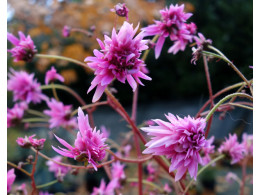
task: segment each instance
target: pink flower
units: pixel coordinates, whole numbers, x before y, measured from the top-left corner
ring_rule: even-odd
[[[238,181],[239,183],[240,180],[236,174],[232,172],[228,172],[225,178],[226,181],[230,184],[234,183],[234,181]]]
[[[28,193],[26,188],[26,184],[24,183],[22,184],[18,187],[16,189],[17,192],[20,192],[18,193],[24,195],[28,195]]]
[[[127,22],[128,20],[128,14],[129,10],[125,5],[125,3],[121,4],[122,3],[117,3],[119,4],[115,5],[114,9],[111,9],[111,11],[116,13],[118,16],[122,17],[126,17]]]
[[[201,150],[204,155],[202,158],[202,163],[200,164],[204,166],[207,165],[211,160],[211,159],[209,155],[210,154],[214,153],[216,151],[214,150],[215,146],[213,144],[214,140],[214,136],[212,136],[212,137],[208,139],[206,145],[201,149],[203,150]]]
[[[108,138],[110,135],[110,130],[109,130],[104,126],[102,125],[100,128],[101,132],[102,132],[104,137]]]
[[[129,154],[132,148],[132,146],[128,144],[129,145],[124,146],[123,149],[124,155],[125,157],[129,157]]]
[[[55,162],[49,160],[49,161],[46,162],[46,164],[49,168],[48,170],[55,173],[55,177],[59,179],[61,181],[62,181],[64,176],[67,174],[70,169],[70,167],[63,166],[55,163]],[[53,158],[52,159],[57,162],[61,162],[62,161],[62,157],[61,156],[57,156]]]
[[[12,169],[10,169],[7,173],[7,192],[8,194],[11,190],[13,182],[14,183],[16,176],[14,172],[15,171],[13,167]]]
[[[69,26],[65,25],[62,31],[62,35],[65,37],[69,37],[70,36],[71,28]]]
[[[88,115],[84,116],[84,114],[81,108],[79,106],[78,113],[78,123],[79,131],[77,135],[77,137],[74,143],[75,147],[73,147],[64,140],[60,138],[55,135],[55,136],[60,143],[65,146],[69,150],[59,147],[59,149],[58,149],[52,146],[52,147],[55,151],[61,155],[71,158],[73,158],[78,161],[81,162],[88,162],[92,164],[95,170],[97,170],[96,164],[97,165],[96,161],[101,161],[105,156],[105,150],[108,146],[104,143],[106,139],[99,129],[97,132],[96,127],[93,131],[91,127],[90,127],[88,119]]]
[[[229,133],[229,138],[225,138],[226,141],[222,143],[222,144],[218,150],[221,153],[223,153],[227,155],[232,159],[231,164],[234,164],[238,162],[244,157],[244,153],[246,152],[245,147],[243,144],[239,144],[239,142],[237,140],[237,136],[235,133],[233,136],[230,134]]]
[[[24,113],[24,112],[28,107],[28,105],[24,102],[20,102],[22,103],[16,103],[13,108],[7,108],[7,126],[8,128],[12,126],[16,126],[14,125],[19,124],[23,117]]]
[[[166,122],[159,119],[153,120],[158,126],[152,126],[141,128],[143,131],[147,132],[148,135],[152,136],[150,141],[144,146],[148,147],[142,152],[145,154],[162,155],[166,155],[166,157],[171,159],[171,165],[168,172],[171,172],[177,170],[175,177],[175,181],[180,180],[187,170],[189,171],[191,178],[196,179],[198,168],[198,164],[202,161],[199,153],[203,147],[207,144],[204,134],[204,129],[206,125],[206,122],[204,118],[198,118],[196,119],[189,116],[184,118],[176,117],[170,113],[165,117],[171,122]]]
[[[64,82],[64,78],[59,74],[58,74],[56,70],[52,65],[51,70],[47,71],[46,74],[45,79],[45,83],[46,85],[56,80],[58,80],[62,82]]]
[[[147,170],[149,175],[155,174],[156,170],[151,162],[150,161],[147,165]]]
[[[21,61],[21,60],[24,61],[30,62],[33,58],[36,52],[37,52],[36,47],[29,34],[26,38],[25,35],[20,31],[18,32],[20,40],[12,34],[11,33],[7,33],[7,38],[15,47],[9,50],[6,50],[11,53],[12,53],[12,57],[14,57],[14,62]]]
[[[245,150],[245,154],[248,156],[253,156],[253,135],[249,135],[246,133],[245,132],[242,136],[242,143],[244,146]]]
[[[194,37],[194,41],[195,40],[198,47],[202,47],[204,50],[208,45],[212,44],[212,40],[210,39],[206,39],[202,33],[198,33],[198,37]]]
[[[74,128],[76,128],[77,127],[76,120],[75,118],[71,116],[72,108],[72,106],[70,105],[63,105],[63,103],[61,102],[56,101],[53,97],[51,100],[52,101],[47,101],[47,104],[50,109],[51,110],[44,110],[44,112],[45,114],[50,116],[49,124],[50,122],[50,128],[52,128],[61,126],[65,128],[69,127]]]
[[[115,78],[124,84],[127,79],[127,81],[135,92],[137,85],[136,83],[143,85],[139,78],[147,80],[151,80],[151,78],[144,74],[140,69],[145,65],[143,60],[139,59],[142,51],[147,49],[148,47],[146,44],[148,40],[143,40],[143,34],[142,32],[135,36],[138,29],[138,25],[134,30],[132,25],[125,21],[123,25],[117,34],[115,29],[113,29],[111,38],[105,35],[104,43],[98,39],[97,40],[102,50],[99,51],[95,49],[93,52],[96,57],[87,57],[84,61],[89,61],[88,65],[95,70],[95,74],[96,76],[92,82],[90,87],[88,90],[88,94],[93,88],[97,87],[92,101],[95,102],[100,98],[103,93],[105,89],[112,81]]]
[[[32,146],[33,147],[37,150],[41,150],[44,146],[44,143],[46,139],[36,139],[32,138],[35,137],[35,134],[28,137],[26,135],[25,138],[19,137],[18,137],[16,141],[19,146],[23,148],[28,148]]]
[[[119,161],[112,163],[111,174],[112,172],[112,178],[117,180],[117,186],[118,188],[121,187],[120,181],[125,179],[126,177],[125,172],[124,174],[124,169],[125,165],[120,163]]]
[[[170,193],[172,192],[172,190],[167,182],[164,186],[164,188],[163,188],[165,192]]]
[[[117,185],[117,180],[114,179],[110,181],[108,185],[106,186],[104,179],[102,179],[99,187],[100,188],[94,187],[92,194],[91,192],[91,195],[114,195],[115,193],[114,191]]]
[[[41,86],[34,77],[34,74],[29,74],[23,71],[17,72],[15,70],[11,69],[10,70],[11,73],[8,74],[9,79],[7,82],[7,88],[8,90],[13,92],[14,98],[13,96],[14,101],[20,100],[25,101],[28,103],[33,102],[35,105],[35,103],[39,103],[43,100],[47,100],[47,96],[43,95],[40,87]]]
[[[184,50],[185,48],[187,43],[192,41],[193,35],[195,33],[196,29],[196,25],[193,23],[189,25],[186,24],[187,19],[188,19],[193,15],[190,13],[185,13],[184,10],[184,5],[178,6],[178,4],[175,5],[175,6],[171,4],[169,8],[164,8],[166,9],[160,10],[161,16],[161,21],[155,21],[155,24],[150,25],[147,27],[143,28],[144,32],[145,32],[145,36],[148,36],[159,35],[159,37],[155,47],[155,54],[156,60],[160,55],[161,51],[166,38],[169,37],[173,41],[175,41],[174,45],[168,50],[169,54],[171,52],[176,53],[180,50]]]

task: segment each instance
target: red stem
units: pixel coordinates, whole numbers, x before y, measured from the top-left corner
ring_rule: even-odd
[[[35,157],[35,161],[33,162],[33,166],[31,174],[31,177],[30,175],[32,182],[32,190],[31,195],[37,194],[37,190],[34,177],[34,174],[36,170],[36,166],[38,158],[38,151],[37,149]]]

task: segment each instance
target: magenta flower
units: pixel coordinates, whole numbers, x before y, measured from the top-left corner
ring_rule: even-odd
[[[100,188],[94,187],[92,194],[91,192],[91,195],[114,195],[115,193],[114,191],[117,185],[117,181],[116,179],[112,179],[108,184],[107,187],[105,182],[104,179],[102,179],[99,187]]]
[[[15,171],[13,167],[12,169],[10,169],[7,173],[7,192],[8,194],[11,190],[13,182],[14,183],[16,176],[14,172]]]
[[[172,190],[167,182],[164,186],[164,188],[163,188],[165,192],[170,193],[172,192]]]
[[[228,172],[225,178],[225,179],[229,184],[233,184],[234,182],[235,181],[240,182],[240,180],[236,174],[232,172]]]
[[[45,79],[45,83],[46,85],[50,83],[55,81],[56,80],[60,80],[58,81],[64,82],[64,78],[59,74],[58,74],[56,70],[52,65],[51,70],[47,71],[46,74]]]
[[[35,103],[39,103],[43,100],[47,100],[47,96],[43,95],[40,87],[41,86],[34,77],[34,74],[27,74],[29,73],[23,71],[17,72],[15,70],[11,69],[10,70],[11,73],[8,74],[9,79],[7,82],[7,88],[8,90],[13,92],[13,96],[14,101],[21,100],[21,101],[25,101],[28,103],[33,102],[35,105]]]
[[[103,125],[99,127],[101,128],[100,129],[103,134],[104,137],[107,138],[110,136],[110,130],[108,129]]]
[[[49,161],[46,162],[46,164],[49,168],[48,170],[55,173],[55,177],[58,178],[59,181],[63,181],[63,177],[67,174],[70,169],[70,167],[63,166],[55,163],[55,162],[49,160]],[[54,161],[58,162],[62,162],[62,158],[61,156],[57,156],[51,159],[55,160]]]
[[[103,93],[105,89],[112,81],[115,78],[124,84],[127,79],[127,81],[135,92],[137,85],[136,83],[143,85],[139,78],[147,80],[151,80],[151,78],[144,74],[141,70],[145,65],[143,60],[139,59],[142,51],[147,49],[148,47],[146,44],[148,40],[143,40],[143,34],[142,32],[135,36],[138,29],[138,25],[134,30],[132,25],[125,21],[123,25],[117,34],[115,29],[113,29],[111,38],[105,35],[104,43],[98,39],[97,40],[102,50],[99,51],[95,49],[93,52],[96,57],[88,57],[84,60],[87,62],[88,60],[88,65],[95,70],[95,74],[96,76],[92,82],[90,87],[88,90],[88,94],[93,88],[97,87],[92,101],[95,102],[100,98]]]
[[[24,112],[28,107],[28,105],[24,102],[20,102],[22,103],[16,103],[13,108],[7,108],[7,127],[10,128],[12,126],[16,126],[14,125],[19,124],[23,117],[24,113]]]
[[[198,37],[195,36],[194,39],[195,40],[198,47],[202,47],[204,50],[207,46],[212,44],[212,40],[210,39],[206,39],[202,33],[198,33]]]
[[[11,33],[7,33],[7,38],[15,47],[7,51],[11,53],[14,58],[14,62],[21,61],[21,60],[23,61],[30,62],[33,58],[36,52],[37,52],[36,47],[29,34],[26,38],[24,34],[20,31],[18,32],[20,40],[12,34]]]
[[[114,9],[111,9],[111,11],[116,13],[118,16],[122,17],[126,17],[127,22],[128,20],[128,14],[129,10],[125,5],[125,3],[121,4],[122,3],[117,3],[119,4],[115,5]]]
[[[32,135],[28,137],[26,135],[25,138],[19,137],[18,137],[16,141],[19,146],[23,148],[28,148],[32,146],[33,147],[37,150],[41,150],[44,146],[44,143],[46,139],[36,139],[32,137],[35,137],[35,134]]]
[[[50,109],[51,110],[44,110],[44,113],[49,116],[50,116],[50,121],[49,119],[50,126],[48,127],[52,128],[59,127],[61,126],[65,128],[69,127],[74,129],[77,128],[76,120],[75,118],[71,116],[72,108],[72,106],[70,105],[65,105],[61,102],[59,102],[53,98],[52,97],[51,101],[47,101],[47,104]]]
[[[159,119],[153,120],[158,126],[152,126],[141,128],[144,131],[148,133],[146,134],[152,136],[150,141],[144,146],[148,147],[142,152],[145,154],[162,155],[166,155],[166,157],[171,159],[171,165],[169,169],[169,172],[177,170],[175,177],[175,181],[180,180],[187,170],[189,171],[191,178],[196,179],[198,168],[198,164],[202,161],[199,153],[203,147],[207,144],[204,134],[204,129],[206,125],[206,122],[204,118],[198,118],[196,119],[189,116],[184,118],[176,117],[170,113],[165,117],[171,122],[166,122]]]
[[[211,161],[210,155],[208,154],[211,154],[215,152],[214,147],[215,149],[214,143],[213,145],[214,140],[214,136],[212,136],[212,137],[208,139],[206,144],[202,149],[202,151],[201,149],[203,155],[205,156],[202,157],[202,161],[201,165],[205,166],[206,165]]]
[[[242,136],[242,143],[244,146],[245,150],[245,154],[248,156],[253,156],[253,135],[249,135],[246,133],[245,132]]]
[[[145,32],[145,36],[149,36],[158,35],[159,37],[155,47],[155,54],[156,60],[160,55],[161,51],[166,38],[170,37],[171,41],[175,41],[174,45],[168,50],[169,54],[171,52],[175,54],[176,53],[180,50],[184,50],[187,44],[187,43],[192,41],[193,35],[196,31],[196,25],[193,23],[189,25],[186,24],[187,19],[188,19],[193,15],[190,13],[185,13],[184,10],[184,5],[179,6],[177,3],[175,6],[171,4],[169,8],[164,8],[166,9],[160,10],[161,16],[161,21],[155,21],[155,24],[150,25],[147,27],[143,28],[144,32]]]
[[[60,138],[55,135],[58,141],[68,149],[66,149],[59,147],[59,149],[58,149],[53,146],[52,147],[55,151],[61,155],[71,158],[80,162],[87,162],[92,164],[95,170],[97,170],[96,163],[97,161],[101,161],[105,156],[105,150],[108,146],[104,143],[106,139],[99,129],[97,132],[96,127],[93,131],[91,127],[90,127],[88,119],[88,115],[84,116],[84,114],[81,108],[79,106],[78,113],[78,123],[79,131],[77,135],[77,137],[74,143],[75,147],[73,147],[64,140]]]
[[[235,133],[233,136],[230,134],[229,133],[229,138],[225,138],[226,141],[222,143],[222,144],[218,150],[221,153],[225,154],[229,157],[231,158],[231,164],[234,164],[238,162],[244,157],[244,153],[246,152],[245,147],[243,144],[239,144],[239,142],[237,140],[237,136]]]
[[[69,26],[65,25],[62,31],[62,35],[65,37],[69,37],[70,36],[71,28]]]

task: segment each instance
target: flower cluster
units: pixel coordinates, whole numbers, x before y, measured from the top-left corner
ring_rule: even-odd
[[[21,61],[25,61],[30,62],[33,58],[36,52],[37,52],[36,47],[29,34],[27,37],[23,34],[24,33],[20,31],[18,32],[20,40],[12,34],[11,33],[7,33],[7,38],[15,47],[7,51],[11,53],[14,58],[14,62]]]
[[[151,80],[151,78],[144,74],[141,70],[145,65],[143,60],[139,59],[142,51],[148,49],[147,42],[146,40],[142,40],[143,38],[143,34],[142,32],[135,36],[138,29],[138,25],[134,30],[132,25],[125,21],[118,33],[113,29],[111,38],[105,35],[104,43],[98,39],[97,40],[101,48],[101,52],[95,49],[94,52],[95,57],[87,57],[85,60],[89,66],[95,70],[95,74],[96,76],[92,82],[90,87],[88,90],[88,94],[93,88],[97,87],[92,101],[95,102],[100,98],[103,93],[105,89],[112,81],[115,78],[124,84],[126,80],[130,85],[134,92],[137,86],[137,83],[143,85],[139,78],[147,80]]]
[[[78,122],[79,132],[77,133],[77,137],[74,143],[75,147],[73,147],[64,140],[55,135],[55,136],[59,142],[67,148],[69,149],[69,150],[59,147],[59,149],[58,149],[53,146],[52,147],[55,151],[61,155],[71,158],[73,158],[78,161],[81,162],[87,162],[92,164],[95,170],[97,170],[96,163],[97,161],[101,161],[105,156],[105,150],[108,146],[104,143],[106,139],[100,131],[99,129],[97,132],[96,127],[93,131],[91,127],[90,127],[88,119],[88,115],[84,116],[84,114],[81,108],[79,106],[78,113]]]
[[[189,171],[191,178],[196,179],[198,167],[198,163],[201,163],[202,161],[199,153],[203,147],[206,147],[207,143],[204,134],[204,130],[206,123],[204,118],[199,118],[195,119],[189,116],[184,118],[176,117],[170,113],[165,117],[171,122],[166,122],[159,119],[152,120],[159,126],[152,126],[141,128],[143,131],[147,132],[148,135],[152,136],[151,140],[144,146],[148,147],[142,152],[145,154],[162,155],[166,155],[166,157],[171,159],[171,165],[168,172],[171,172],[177,170],[175,177],[175,181],[180,180],[187,170]]]
[[[115,193],[114,191],[117,185],[117,181],[115,180],[111,180],[108,184],[107,186],[104,180],[105,179],[102,179],[99,187],[100,188],[94,187],[92,194],[91,192],[91,195],[114,195]]]
[[[46,139],[40,138],[42,139],[35,139],[35,134],[28,137],[26,135],[25,138],[19,137],[18,137],[16,141],[19,146],[24,148],[28,148],[32,146],[33,147],[37,150],[41,150],[44,146],[44,143]]]
[[[35,78],[34,80],[34,74],[28,74],[27,72],[23,71],[18,72],[12,69],[10,69],[10,73],[8,75],[9,79],[7,82],[7,88],[8,90],[13,92],[13,97],[14,101],[21,100],[21,101],[25,101],[28,103],[33,102],[35,105],[35,103],[39,103],[43,100],[47,100],[47,96],[43,95],[40,87],[40,82],[39,84]]]
[[[237,140],[237,135],[235,134],[233,135],[229,134],[229,138],[225,138],[225,143],[224,141],[220,147],[219,147],[218,151],[221,153],[228,155],[231,159],[231,164],[234,164],[240,161],[244,156],[245,150],[246,152],[244,144],[240,144]]]
[[[60,126],[65,128],[69,127],[73,129],[77,128],[76,120],[75,118],[71,116],[72,110],[72,106],[70,105],[63,105],[63,103],[61,102],[59,102],[53,98],[52,97],[51,101],[47,101],[47,104],[50,109],[51,110],[44,110],[44,112],[45,114],[50,116],[50,120],[49,121],[50,125],[49,127],[51,128],[60,127]]]
[[[185,13],[184,10],[184,5],[180,5],[180,6],[176,4],[175,6],[171,4],[169,7],[162,10],[160,10],[161,16],[161,20],[159,21],[155,21],[155,24],[150,25],[147,27],[143,28],[145,36],[151,36],[155,35],[159,36],[157,43],[156,41],[155,52],[155,57],[157,58],[159,57],[164,43],[166,38],[170,37],[171,41],[175,41],[174,42],[173,46],[169,48],[168,52],[171,53],[176,54],[179,50],[183,51],[188,43],[192,41],[193,37],[196,32],[196,26],[194,23],[186,24],[187,20],[193,15],[190,13]]]
[[[16,125],[16,124],[20,123],[21,119],[22,120],[24,113],[24,112],[28,107],[28,105],[24,102],[19,102],[21,103],[16,103],[13,108],[7,108],[7,127],[9,128]]]
[[[215,151],[215,149],[214,151],[215,147],[213,143],[214,141],[214,136],[212,136],[212,137],[208,139],[206,144],[203,148],[202,146],[202,150],[201,150],[203,155],[201,165],[205,166],[206,165],[210,162],[211,159],[209,154],[213,154]]]
[[[70,167],[63,166],[56,163],[50,160],[46,162],[46,164],[49,168],[50,173],[51,172],[54,172],[55,176],[59,181],[63,181],[63,177],[67,174],[70,169]],[[61,156],[57,156],[53,158],[51,159],[57,162],[61,162],[62,161],[62,157]]]

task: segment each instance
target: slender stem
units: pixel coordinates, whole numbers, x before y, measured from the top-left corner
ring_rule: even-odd
[[[57,164],[67,167],[78,169],[90,169],[94,167],[91,165],[86,166],[88,167],[84,166],[80,166],[68,164],[60,162],[58,162],[47,156],[40,152],[38,152],[39,155],[47,160],[49,160]],[[96,166],[97,168],[104,167],[102,166],[107,165],[112,163],[116,160],[114,159],[111,160],[103,163],[102,163]],[[33,148],[30,148],[35,152],[37,151]]]
[[[46,119],[47,116],[43,114],[43,113],[36,110],[31,109],[27,109],[26,111],[27,113],[35,115],[41,117],[45,117]]]
[[[234,93],[229,95],[228,95],[221,99],[211,110],[206,117],[206,121],[208,121],[212,114],[213,115],[214,113],[220,105],[229,99],[235,96],[238,96],[247,98],[251,100],[252,102],[253,100],[252,96],[249,95],[244,93]]]
[[[251,107],[239,104],[235,103],[229,103],[227,104],[231,105],[243,108],[250,110],[253,110],[253,107]]]
[[[146,49],[141,59],[144,61],[145,61],[148,56],[149,53],[151,49],[147,49],[147,51]],[[156,37],[155,35],[151,41],[153,43],[158,39],[159,35],[156,35]]]
[[[140,157],[137,159],[123,158],[118,156],[110,150],[106,149],[107,152],[112,155],[115,159],[116,160],[118,160],[122,162],[133,163],[140,163],[145,162],[149,160],[153,157],[152,155],[148,155],[143,157]]]
[[[53,82],[51,83],[52,87],[52,91],[54,96],[57,101],[59,101],[59,100],[56,90],[54,86],[54,83]]]
[[[31,174],[32,186],[32,193],[30,194],[34,195],[37,191],[37,188],[35,182],[34,175],[36,170],[36,166],[38,158],[38,150],[36,150],[35,159],[34,163],[33,161],[33,166]]]
[[[9,161],[7,161],[7,164],[21,171],[28,176],[31,177],[31,174],[22,168],[20,168],[15,164]]]
[[[57,178],[56,180],[54,180],[50,182],[40,185],[36,186],[37,189],[44,188],[54,184],[58,182]]]
[[[68,61],[76,64],[88,69],[89,71],[93,72],[95,71],[84,63],[80,61],[67,57],[55,55],[41,54],[36,54],[35,57],[44,58],[56,59]]]
[[[160,193],[164,193],[164,190],[160,187],[154,183],[150,182],[146,180],[142,180],[142,183],[151,187],[158,190]],[[126,182],[138,182],[138,178],[127,178]]]
[[[102,105],[106,105],[109,103],[106,101],[101,101],[103,102],[98,102],[86,105],[81,107],[82,110],[87,109],[89,108],[98,106]],[[77,115],[78,110],[79,109],[75,109],[71,114],[73,117],[76,113]]]
[[[26,123],[27,122],[48,122],[49,119],[45,118],[25,118],[27,119],[23,119],[22,122]]]
[[[138,97],[139,85],[138,83],[135,92],[134,90],[133,96],[132,111],[131,119],[135,122],[136,122],[137,112],[137,105]]]
[[[242,82],[235,84],[227,87],[221,90],[214,95],[213,96],[214,99],[220,95],[228,91],[241,86],[245,84],[245,82]],[[196,115],[196,118],[199,117],[201,112],[203,112],[203,110],[207,107],[210,102],[210,100],[208,100],[201,108]]]
[[[84,106],[85,105],[86,105],[85,101],[73,90],[70,88],[64,85],[56,84],[52,84],[54,85],[43,85],[42,84],[41,89],[45,90],[46,89],[51,89],[53,88],[62,90],[66,91],[76,98],[79,102],[80,104]]]
[[[72,27],[71,32],[80,32],[88,36],[92,34],[90,32],[83,29],[77,28],[73,28]]]
[[[209,93],[209,98],[211,103],[210,110],[214,105],[214,100],[213,96],[212,87],[211,83],[209,70],[208,65],[207,59],[205,55],[203,55],[204,68],[205,70],[206,77]],[[211,125],[212,124],[213,116],[211,116],[211,119],[210,117],[208,124],[207,122],[207,126],[205,136],[207,139],[207,135],[208,136]]]
[[[199,170],[197,174],[198,177],[205,169],[206,169],[211,165],[220,160],[224,158],[226,156],[223,154],[217,157],[211,161],[206,165]],[[189,188],[192,184],[194,180],[193,178],[186,187],[183,193],[184,195],[189,189]]]
[[[208,48],[216,52],[221,55],[222,59],[228,63],[233,69],[242,79],[244,81],[245,81],[248,86],[250,90],[252,95],[253,95],[253,90],[252,90],[250,82],[245,78],[245,77],[232,62],[220,51],[216,48],[212,46],[208,46]]]

